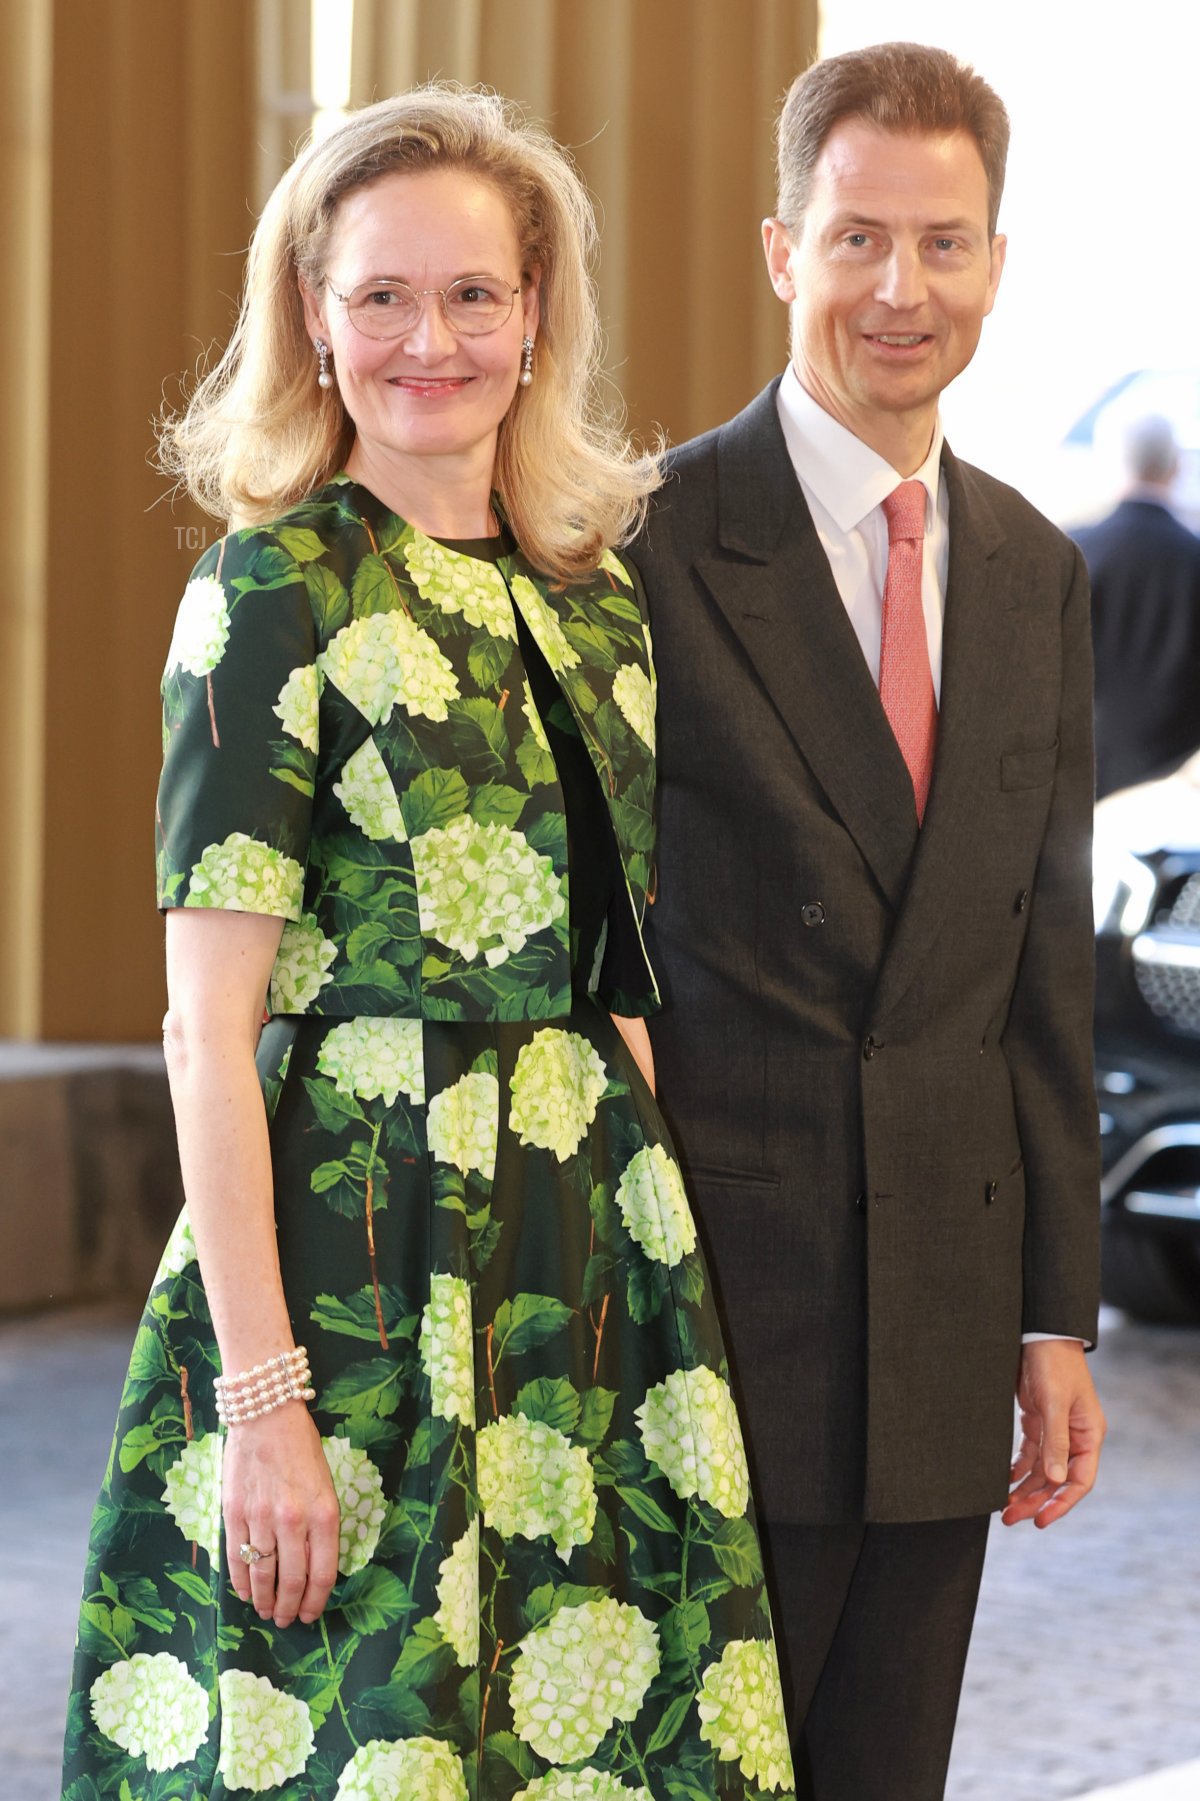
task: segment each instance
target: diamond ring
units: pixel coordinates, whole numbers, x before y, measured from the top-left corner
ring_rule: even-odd
[[[267,1551],[260,1550],[249,1543],[243,1543],[239,1550],[239,1556],[245,1565],[254,1565],[265,1559],[273,1558],[275,1554],[273,1550]]]

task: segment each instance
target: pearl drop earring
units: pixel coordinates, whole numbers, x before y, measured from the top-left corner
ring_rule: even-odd
[[[315,345],[319,367],[317,380],[320,388],[328,390],[334,386],[334,378],[329,369],[329,346],[322,340],[318,339]]]
[[[530,337],[526,336],[522,341],[522,366],[519,378],[520,385],[524,387],[531,385],[533,378],[532,366],[534,343]]]

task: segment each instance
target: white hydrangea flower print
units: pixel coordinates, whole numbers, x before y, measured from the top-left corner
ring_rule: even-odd
[[[219,1677],[221,1724],[218,1770],[228,1789],[247,1789],[258,1793],[278,1786],[302,1773],[314,1746],[314,1728],[307,1703],[275,1687],[269,1680],[246,1671],[227,1669]]]
[[[383,758],[373,739],[368,738],[347,760],[342,769],[340,781],[333,784],[333,792],[340,800],[353,824],[371,841],[407,842],[407,834],[395,789]]]
[[[637,1152],[626,1165],[617,1188],[616,1200],[629,1233],[650,1258],[674,1268],[695,1247],[697,1237],[679,1166],[661,1144],[653,1144]]]
[[[719,1660],[706,1669],[698,1696],[701,1737],[715,1749],[721,1761],[738,1761],[742,1775],[768,1790],[791,1788],[794,1782],[777,1657],[773,1643],[754,1640],[740,1640],[726,1644]]]
[[[512,1801],[652,1801],[651,1792],[642,1786],[631,1787],[615,1776],[588,1765],[577,1771],[552,1771],[534,1781],[515,1795]]]
[[[186,1207],[181,1210],[162,1255],[156,1278],[157,1283],[176,1277],[191,1263],[197,1260],[197,1250]]]
[[[322,987],[332,980],[331,967],[337,956],[337,943],[326,938],[314,914],[304,914],[299,921],[289,921],[284,928],[269,982],[268,1007],[273,1014],[303,1014],[317,997]]]
[[[626,664],[619,669],[614,679],[612,693],[615,702],[629,726],[651,751],[655,751],[655,692],[644,670],[636,664]]]
[[[228,643],[230,620],[226,596],[221,583],[212,575],[188,581],[179,607],[166,660],[165,675],[170,676],[179,668],[198,678],[211,674],[220,661]]]
[[[445,827],[435,827],[410,841],[416,876],[420,930],[472,961],[481,953],[493,969],[524,948],[526,941],[564,916],[567,906],[552,860],[531,849],[521,831],[496,823],[480,825],[464,814]]]
[[[367,1100],[382,1096],[389,1106],[394,1105],[401,1090],[417,1105],[425,1104],[422,1021],[411,1019],[359,1016],[335,1027],[322,1041],[317,1058],[318,1071],[333,1079],[338,1090]]]
[[[368,1453],[353,1446],[343,1437],[324,1437],[321,1442],[339,1505],[339,1538],[338,1569],[341,1576],[349,1576],[364,1568],[374,1555],[386,1512],[382,1476]]]
[[[533,635],[551,668],[556,674],[563,670],[576,667],[581,661],[579,654],[567,639],[557,617],[532,582],[525,576],[518,574],[513,577],[512,588],[513,594]]]
[[[242,832],[233,832],[221,843],[209,845],[192,869],[185,906],[245,911],[298,920],[302,909],[303,873],[300,863]]]
[[[681,1499],[696,1495],[716,1508],[726,1518],[742,1517],[749,1502],[749,1478],[743,1437],[734,1401],[728,1386],[715,1371],[703,1366],[690,1370],[675,1370],[662,1382],[650,1388],[644,1401],[635,1412],[646,1457],[660,1469]]]
[[[510,1698],[516,1731],[541,1757],[558,1766],[591,1756],[616,1720],[631,1721],[639,1713],[646,1691],[661,1666],[657,1627],[634,1606],[610,1598],[563,1607],[545,1625],[526,1634],[512,1670]]]
[[[473,1322],[469,1285],[461,1278],[444,1274],[432,1275],[430,1299],[423,1310],[419,1344],[422,1366],[430,1380],[432,1410],[437,1416],[471,1426],[475,1421],[475,1396]]]
[[[470,625],[483,628],[494,638],[516,641],[516,634],[509,593],[501,572],[493,565],[450,550],[414,529],[413,539],[404,546],[403,556],[409,573],[423,599],[448,614],[461,614]]]
[[[439,1605],[434,1620],[444,1640],[452,1646],[459,1666],[469,1667],[477,1663],[479,1655],[479,1620],[480,1598],[479,1569],[479,1521],[477,1516],[439,1565],[437,1592]]]
[[[141,1653],[110,1666],[97,1677],[90,1690],[92,1717],[100,1733],[127,1752],[145,1759],[149,1771],[160,1772],[175,1768],[193,1758],[208,1731],[208,1696],[180,1659],[168,1653]]]
[[[535,742],[543,752],[550,753],[550,747],[540,715],[537,710],[527,677],[523,683],[524,698],[522,708]]]
[[[429,1148],[436,1159],[454,1166],[464,1175],[476,1170],[488,1183],[493,1180],[497,1150],[499,1119],[499,1085],[496,1077],[485,1071],[468,1072],[452,1085],[433,1096],[428,1106],[427,1131]]]
[[[486,1425],[477,1438],[477,1480],[480,1505],[487,1523],[505,1539],[550,1537],[560,1558],[567,1561],[574,1546],[588,1543],[592,1537],[597,1505],[593,1472],[586,1450],[575,1445],[553,1425],[510,1414]]]
[[[319,690],[318,673],[314,664],[308,664],[293,669],[280,691],[277,703],[272,710],[280,719],[286,732],[298,741],[304,749],[315,753],[318,748],[318,706]]]
[[[460,695],[454,670],[434,640],[399,609],[357,618],[338,632],[317,660],[318,670],[373,724],[386,723],[397,705],[409,714],[440,722],[447,718],[447,703]]]
[[[186,1539],[201,1545],[215,1566],[219,1561],[222,1525],[221,1497],[222,1489],[223,1436],[213,1431],[187,1443],[180,1456],[166,1473],[162,1499]]]
[[[359,1747],[341,1773],[333,1801],[469,1801],[462,1761],[447,1742],[426,1736],[391,1741],[371,1740]]]
[[[511,1081],[512,1106],[509,1120],[522,1145],[532,1145],[553,1151],[561,1163],[577,1150],[591,1124],[608,1081],[608,1070],[596,1049],[584,1036],[555,1028],[538,1030],[531,1041],[520,1049]]]

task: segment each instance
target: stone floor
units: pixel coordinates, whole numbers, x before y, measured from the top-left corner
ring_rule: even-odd
[[[1200,1332],[1147,1331],[1113,1315],[1094,1363],[1112,1422],[1102,1492],[1050,1533],[995,1530],[969,1666],[947,1801],[1061,1801],[1105,1792],[1105,1801],[1193,1801],[1200,1793],[1200,1500]],[[0,1794],[15,1801],[55,1801],[62,1714],[88,1513],[103,1466],[133,1324],[127,1313],[92,1308],[0,1324]],[[1175,1773],[1125,1787],[1133,1779],[1169,1769]]]

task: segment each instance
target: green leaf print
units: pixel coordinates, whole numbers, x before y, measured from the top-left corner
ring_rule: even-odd
[[[478,825],[498,824],[510,827],[516,826],[528,799],[512,787],[492,782],[478,788],[470,802],[470,815]]]
[[[513,1404],[513,1411],[521,1414],[529,1421],[541,1421],[569,1437],[573,1434],[580,1417],[582,1405],[580,1395],[569,1380],[564,1377],[553,1378],[541,1377],[526,1384],[517,1392]]]
[[[664,1712],[645,1746],[643,1756],[648,1757],[670,1745],[681,1729],[685,1719],[694,1704],[694,1697],[689,1690],[675,1696]]]
[[[211,1584],[200,1576],[197,1571],[182,1565],[164,1570],[167,1579],[177,1585],[188,1598],[202,1605],[211,1605],[213,1598]]]
[[[405,1642],[400,1656],[393,1669],[390,1681],[417,1688],[442,1679],[455,1663],[454,1651],[432,1619],[424,1619],[415,1624]]]
[[[335,1589],[329,1605],[343,1614],[348,1625],[355,1631],[366,1636],[398,1624],[416,1607],[406,1586],[395,1573],[377,1564],[368,1564],[365,1568],[346,1578]]]
[[[633,1514],[646,1525],[657,1531],[666,1532],[678,1536],[678,1530],[668,1515],[646,1490],[618,1484],[616,1492]]]
[[[499,1731],[487,1735],[484,1748],[484,1769],[488,1773],[488,1766],[502,1763],[510,1767],[527,1783],[537,1776],[542,1767],[536,1756],[525,1742],[509,1731]],[[498,1773],[492,1780],[499,1781]]]
[[[281,526],[274,535],[296,563],[310,562],[322,557],[325,553],[325,545],[321,537],[315,532],[307,528]]]
[[[629,1262],[627,1273],[627,1304],[630,1317],[636,1324],[644,1324],[657,1317],[670,1288],[670,1283],[666,1268],[661,1264],[639,1259]]]
[[[522,1352],[547,1341],[563,1328],[572,1316],[571,1307],[553,1297],[529,1293],[518,1293],[511,1301],[505,1300],[500,1305],[495,1316],[492,1355],[493,1366],[506,1354]]]
[[[481,632],[473,641],[468,652],[468,669],[473,679],[481,689],[494,688],[507,669],[512,657],[511,647],[505,642],[496,639],[486,632]]]
[[[503,714],[495,703],[482,699],[450,700],[448,707],[450,736],[464,775],[472,782],[494,780],[504,776],[510,752],[508,733]]]
[[[258,589],[271,589],[285,585],[289,585],[297,579],[297,571],[295,561],[280,545],[267,543],[263,545],[254,558],[249,571],[249,578],[236,577],[232,585],[236,588],[244,585]]]
[[[270,773],[274,778],[291,786],[310,798],[313,794],[316,759],[313,753],[300,747],[279,741],[272,745],[273,760]]]
[[[318,634],[324,640],[328,640],[348,623],[351,615],[350,597],[338,575],[324,564],[312,564],[303,568],[303,575]]]
[[[749,1521],[744,1517],[723,1520],[708,1542],[717,1563],[723,1572],[738,1586],[753,1587],[763,1581],[763,1570],[757,1534]]]
[[[368,1285],[347,1296],[342,1297],[319,1293],[309,1315],[312,1323],[329,1332],[373,1342],[378,1340],[378,1328],[373,1287]],[[402,1293],[395,1285],[381,1284],[380,1297],[386,1329],[390,1341],[413,1338],[419,1321],[419,1315],[411,1311]]]
[[[609,1591],[601,1587],[565,1583],[561,1584],[547,1583],[532,1590],[521,1612],[529,1630],[534,1630],[546,1624],[564,1606],[578,1606],[588,1602],[603,1600]]]
[[[148,1459],[158,1475],[165,1474],[166,1454],[173,1445],[186,1443],[186,1437],[181,1416],[168,1416],[131,1427],[121,1440],[119,1455],[120,1468],[126,1475]]]
[[[402,1688],[390,1683],[362,1690],[357,1699],[357,1710],[365,1716],[366,1727],[373,1736],[387,1739],[416,1737],[426,1732],[432,1723],[429,1708],[414,1690]]]
[[[336,1089],[331,1081],[304,1076],[303,1081],[319,1123],[325,1130],[336,1134],[345,1130],[350,1124],[370,1128],[370,1122],[357,1099]]]
[[[375,1555],[378,1561],[386,1562],[419,1549],[426,1543],[430,1535],[434,1513],[433,1504],[414,1498],[405,1498],[392,1503],[385,1517]]]
[[[443,827],[467,811],[470,790],[458,769],[434,768],[421,772],[401,796],[400,805],[406,829],[410,837],[416,837],[435,827]]]
[[[82,1649],[90,1655],[107,1662],[130,1656],[137,1636],[134,1620],[126,1611],[96,1600],[85,1600],[80,1609],[79,1641]]]
[[[101,1588],[109,1600],[124,1607],[125,1611],[137,1622],[160,1634],[169,1632],[175,1623],[176,1614],[162,1606],[157,1588],[149,1578],[135,1576],[126,1578],[119,1587],[107,1575],[101,1575]]]
[[[528,732],[521,738],[515,753],[518,766],[527,786],[531,789],[540,784],[547,784],[556,780],[556,766],[551,752],[539,744],[532,732]]]
[[[610,1427],[617,1392],[597,1385],[583,1394],[580,1417],[574,1435],[576,1441],[590,1450],[595,1449],[602,1443]]]
[[[395,578],[383,558],[373,553],[369,553],[359,562],[352,579],[351,590],[356,618],[390,612],[396,607],[398,592]]]
[[[139,1328],[134,1341],[127,1380],[135,1389],[144,1393],[161,1381],[169,1381],[174,1385],[178,1380],[178,1373],[171,1368],[159,1333],[144,1326]]]
[[[403,1366],[390,1356],[379,1356],[347,1366],[338,1372],[322,1392],[317,1404],[322,1410],[352,1418],[363,1415],[387,1416],[395,1412],[401,1398],[401,1386],[404,1375]]]

